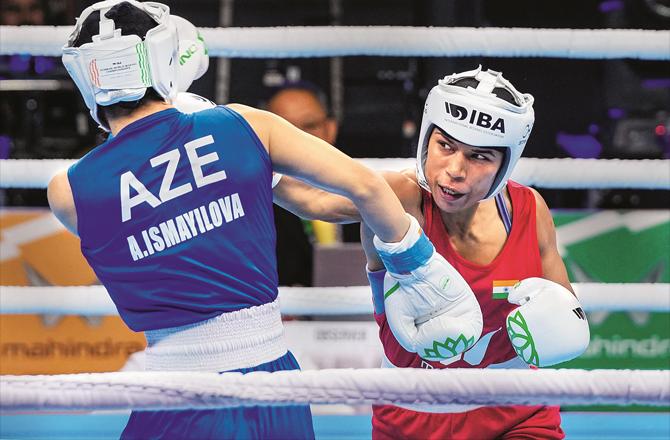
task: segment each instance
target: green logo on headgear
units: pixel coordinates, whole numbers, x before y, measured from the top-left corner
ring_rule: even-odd
[[[180,65],[184,65],[198,50],[197,45],[195,44],[191,44],[179,57],[179,63]]]

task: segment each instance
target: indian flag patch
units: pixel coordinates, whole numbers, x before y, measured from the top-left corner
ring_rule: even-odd
[[[507,299],[509,293],[513,286],[517,284],[520,280],[493,280],[492,293],[492,299]]]

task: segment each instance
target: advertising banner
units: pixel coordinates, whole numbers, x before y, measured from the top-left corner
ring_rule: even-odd
[[[670,211],[609,211],[587,212],[554,212],[559,248],[573,282],[623,283],[642,282],[670,282]],[[124,365],[131,354],[145,348],[144,336],[130,331],[117,316],[0,315],[0,374],[47,374],[108,371],[116,371]],[[66,231],[46,209],[5,210],[0,211],[0,290],[2,285],[89,285],[97,283],[96,277],[81,255],[78,239]],[[582,357],[561,366],[575,368],[605,368],[670,369],[670,314],[641,312],[589,313],[591,341],[588,351]],[[290,323],[286,331],[289,345],[309,368],[360,367],[376,367],[381,354],[374,322],[330,323],[321,321],[318,325],[299,322]],[[631,290],[630,295],[640,294]]]

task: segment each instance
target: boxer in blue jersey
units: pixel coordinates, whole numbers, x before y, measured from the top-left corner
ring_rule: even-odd
[[[146,332],[146,369],[162,371],[272,371],[298,369],[297,362],[286,348],[277,297],[277,280],[271,185],[273,169],[350,198],[382,241],[402,244],[406,255],[410,221],[396,197],[381,177],[319,139],[301,131],[273,114],[241,105],[218,106],[189,116],[171,106],[179,85],[179,33],[166,5],[154,3],[103,1],[83,10],[63,51],[63,62],[78,88],[93,118],[111,136],[67,170],[55,175],[48,186],[49,203],[56,217],[81,239],[81,251],[110,294],[124,322],[134,330]],[[133,412],[122,438],[292,438],[314,438],[308,405],[285,407],[262,407],[200,411]]]

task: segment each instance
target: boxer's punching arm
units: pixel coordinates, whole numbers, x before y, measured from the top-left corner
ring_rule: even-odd
[[[352,223],[361,221],[361,217],[355,205],[347,198],[318,189],[298,179],[287,176],[281,178],[274,188],[273,194],[275,203],[302,218],[313,220],[320,220],[335,223]],[[382,175],[401,201],[406,211],[416,216],[413,209],[407,207],[413,205],[407,200],[414,200],[411,196],[413,187],[415,190],[419,187],[401,173],[390,171],[382,171]]]
[[[352,223],[359,222],[361,218],[357,208],[350,199],[342,196],[324,191],[290,176],[283,176],[273,190],[273,199],[276,204],[302,218],[310,220],[320,220],[333,223]]]
[[[381,173],[394,191],[406,211],[418,219],[419,223],[423,226],[423,216],[421,210],[421,190],[416,180],[416,174],[414,169],[408,169],[400,172],[392,171],[383,171]],[[366,224],[362,221],[361,226],[361,242],[366,258],[366,268],[371,287],[373,291],[373,297],[375,304],[375,313],[380,314],[384,312],[383,293],[383,283],[386,270],[383,262],[379,256],[373,242],[374,234]]]
[[[391,242],[398,241],[406,234],[410,223],[400,202],[384,179],[380,175],[349,157],[324,141],[300,130],[280,117],[268,112],[236,104],[228,107],[240,114],[251,126],[263,144],[268,150],[275,171],[294,176],[324,190],[344,196],[352,200],[360,212],[362,217],[381,239]]]
[[[360,221],[361,217],[356,207],[350,199],[342,196],[324,191],[292,177],[274,173],[273,178],[273,200],[276,204],[302,218],[310,220],[320,220],[335,223],[351,223]],[[187,92],[179,92],[176,97],[173,104],[180,112],[189,114],[213,108],[217,105],[203,97]]]
[[[417,218],[420,224],[424,223],[421,211],[421,191],[419,186],[414,178],[415,170],[405,170],[401,172],[391,171],[385,171],[381,172],[382,175],[394,191],[404,207],[405,211]],[[384,264],[378,254],[373,242],[374,234],[365,223],[361,223],[361,242],[366,258],[366,264],[369,271],[373,271],[385,270]]]

